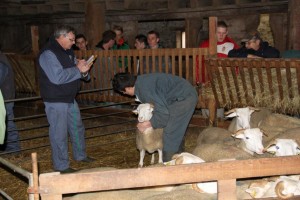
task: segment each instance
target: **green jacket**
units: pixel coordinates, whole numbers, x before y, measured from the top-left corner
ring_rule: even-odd
[[[192,96],[197,100],[197,93],[194,87],[186,80],[180,77],[169,74],[161,73],[153,73],[151,74],[146,74],[138,76],[135,84],[135,94],[138,100],[144,103],[153,103],[154,107],[153,115],[150,121],[154,129],[155,128],[164,128],[167,124],[170,117],[169,106],[176,102],[180,101],[184,101],[187,97]]]
[[[114,44],[114,47],[113,45],[112,50],[126,50],[130,49],[129,45],[126,43],[124,43],[121,45]],[[122,60],[121,56],[118,60],[118,67],[121,68],[122,68]],[[126,56],[124,59],[125,68],[128,68],[128,59]]]
[[[6,112],[4,102],[4,100],[0,89],[0,144],[3,144],[4,142],[5,135],[6,125],[5,121],[6,119]]]

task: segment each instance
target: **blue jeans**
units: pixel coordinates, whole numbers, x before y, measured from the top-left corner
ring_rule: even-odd
[[[56,103],[44,102],[45,106],[45,109],[49,125],[49,134],[50,142],[52,150],[52,156],[53,166],[55,170],[61,171],[69,168],[68,147],[68,132],[70,136],[70,140],[72,144],[72,148],[74,160],[80,161],[86,158],[85,145],[85,138],[84,134],[85,130],[84,126],[82,122],[79,108],[77,103],[74,99],[74,103],[62,103],[58,102]]]
[[[11,103],[5,103],[6,115],[6,130],[4,144],[2,145],[0,145],[0,149],[4,151],[10,152],[13,151],[19,151],[20,149],[19,132],[18,134],[17,128],[13,120],[14,120],[14,112],[13,110],[14,106],[14,102],[9,102]]]

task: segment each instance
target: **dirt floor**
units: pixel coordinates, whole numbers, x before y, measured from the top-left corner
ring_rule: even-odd
[[[92,163],[85,163],[73,161],[70,153],[70,167],[77,169],[84,169],[100,167],[112,167],[121,169],[128,168],[134,168],[138,166],[139,157],[139,153],[136,148],[135,139],[135,130],[136,120],[134,116],[130,117],[122,117],[119,115],[109,117],[91,118],[97,114],[82,112],[82,117],[90,119],[83,120],[86,128],[86,138],[87,154],[97,160]],[[46,127],[40,128],[36,128],[32,130],[26,130],[20,131],[22,151],[20,152],[8,154],[1,154],[0,156],[19,167],[31,172],[32,166],[31,153],[36,152],[38,161],[38,169],[40,173],[52,172],[51,151],[49,144],[47,122],[44,116],[43,118],[32,119],[24,121],[17,121],[18,129],[32,128],[43,125]],[[27,188],[28,190],[28,180],[0,164],[0,173],[1,179],[0,184],[0,188],[12,198],[16,200],[21,200],[28,199]],[[190,153],[195,146],[198,133],[203,128],[199,127],[191,126],[188,130],[185,141],[185,150]],[[19,110],[16,113],[17,117],[27,115],[32,111],[23,112]],[[147,167],[150,163],[151,155],[146,155],[144,163]],[[0,194],[0,198],[5,199]],[[17,107],[15,109],[21,109]]]

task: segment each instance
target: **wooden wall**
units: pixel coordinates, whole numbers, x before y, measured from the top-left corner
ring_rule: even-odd
[[[201,41],[208,36],[208,16],[216,16],[219,20],[224,20],[228,23],[230,30],[229,35],[238,42],[248,30],[259,25],[259,19],[261,14],[270,14],[270,25],[273,31],[274,36],[275,46],[282,51],[288,49],[299,49],[299,41],[297,37],[300,28],[297,11],[300,6],[297,0],[196,0],[159,0],[149,1],[143,0],[139,1],[129,0],[94,0],[58,1],[54,0],[44,1],[21,1],[0,2],[0,33],[1,43],[4,50],[25,53],[30,52],[32,48],[31,43],[31,25],[39,27],[39,43],[41,48],[52,33],[56,25],[62,23],[72,25],[81,33],[86,34],[92,47],[101,40],[102,32],[110,28],[116,24],[123,26],[125,33],[125,37],[132,48],[134,47],[134,38],[136,34],[141,33],[145,34],[153,28],[146,25],[153,23],[160,32],[162,41],[165,41],[167,47],[171,47],[176,43],[175,32],[179,30],[186,32],[187,47],[197,47]]]

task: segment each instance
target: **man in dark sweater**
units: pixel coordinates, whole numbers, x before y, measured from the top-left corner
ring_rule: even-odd
[[[228,53],[228,57],[250,58],[260,58],[258,57],[265,58],[279,58],[280,56],[280,51],[275,48],[271,46],[269,46],[269,43],[262,40],[258,31],[251,31],[242,41],[242,43],[244,43],[243,47],[242,47],[238,49],[233,49]]]
[[[6,128],[4,144],[0,146],[0,150],[7,152],[15,152],[20,150],[19,134],[17,130],[17,128],[14,122],[14,102],[7,102],[5,103],[6,115]],[[5,54],[4,54],[0,52],[0,66],[1,70],[5,70],[6,72],[5,78],[4,78],[2,84],[1,82],[0,87],[4,100],[11,100],[15,98],[15,90],[14,77],[14,73],[12,68]]]
[[[75,99],[75,97],[80,88],[80,79],[88,80],[90,67],[85,60],[77,60],[72,49],[72,46],[75,42],[75,31],[72,27],[66,26],[60,26],[55,30],[54,34],[44,48],[42,49],[38,58],[38,63],[40,68],[39,72],[40,88],[41,95],[45,105],[45,110],[50,127],[49,128],[49,135],[52,151],[52,158],[54,169],[63,173],[74,172],[75,170],[69,167],[68,150],[68,133],[69,133],[72,146],[74,161],[92,162],[94,159],[87,157],[85,150],[85,137],[84,135],[85,129],[81,119],[79,107]]]
[[[150,121],[143,122],[138,124],[138,129],[143,132],[147,127],[159,128],[163,128],[164,132],[163,137],[163,161],[165,162],[170,160],[174,154],[182,151],[182,144],[185,133],[196,106],[198,98],[197,93],[193,86],[186,80],[182,78],[168,74],[160,73],[147,74],[138,76],[137,77],[131,74],[125,73],[117,73],[113,79],[113,89],[126,95],[135,96],[137,101],[144,103],[150,103],[154,104],[154,108],[153,115]]]

